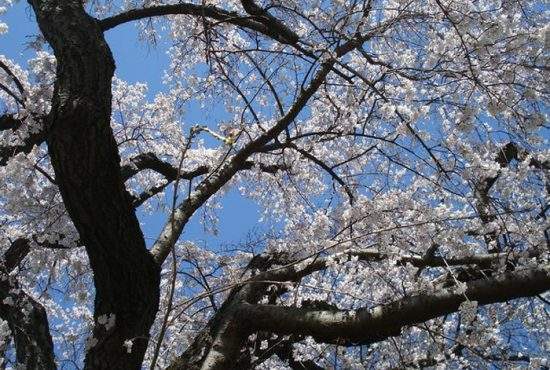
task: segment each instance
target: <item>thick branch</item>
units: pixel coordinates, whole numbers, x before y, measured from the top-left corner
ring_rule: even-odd
[[[284,266],[269,270],[256,276],[254,280],[261,281],[297,281],[308,275],[325,269],[329,266],[330,262],[336,259],[341,262],[349,261],[352,257],[356,257],[360,260],[365,261],[381,261],[393,257],[388,254],[375,251],[346,250],[327,257],[322,257],[317,255],[300,261],[289,261],[279,260],[274,263]],[[436,256],[425,257],[409,255],[393,256],[398,264],[405,264],[409,263],[418,268],[475,265],[482,268],[488,268],[493,263],[504,261],[509,262],[516,261],[521,258],[532,258],[540,256],[540,252],[536,250],[530,250],[525,252],[503,253],[494,253],[477,255],[462,257],[454,257],[447,258]]]
[[[0,146],[0,166],[5,166],[9,159],[20,153],[24,153],[26,154],[30,153],[34,146],[39,145],[46,140],[46,135],[44,131],[41,131],[36,133],[31,133],[21,144],[5,146]],[[0,131],[11,129],[14,130],[20,127],[23,123],[20,119],[14,118],[12,115],[7,114],[0,116]]]
[[[121,167],[121,175],[125,181],[142,171],[147,169],[152,170],[164,176],[169,181],[174,181],[178,174],[178,169],[169,163],[160,159],[153,153],[142,153],[130,159],[129,163]],[[252,161],[245,161],[239,169],[242,170],[249,170],[257,165],[263,172],[270,173],[276,173],[277,171],[285,169],[285,167],[277,165],[266,165],[262,163],[256,164]],[[191,171],[181,171],[178,178],[185,180],[190,180],[196,177],[208,174],[211,170],[211,167],[202,165]]]
[[[124,181],[129,179],[138,173],[147,169],[152,170],[164,176],[167,181],[165,183],[153,187],[144,191],[140,194],[132,199],[132,203],[135,209],[140,206],[149,199],[154,196],[163,191],[171,182],[175,181],[178,173],[178,169],[167,162],[162,161],[153,153],[142,153],[130,159],[129,163],[121,167],[121,174]],[[191,171],[184,172],[180,171],[179,178],[185,180],[191,180],[197,177],[208,174],[211,170],[211,167],[202,165]],[[260,163],[259,167],[261,171],[273,174],[287,167],[278,165],[267,165]],[[251,161],[246,161],[241,167],[242,170],[248,170],[253,168],[256,164]]]
[[[15,130],[21,126],[22,125],[22,121],[21,120],[16,118],[11,114],[5,114],[1,116],[0,117],[0,131],[9,130]]]
[[[281,21],[274,17],[267,11],[259,6],[252,0],[241,0],[241,3],[246,12],[257,19],[257,20],[265,25],[268,29],[276,30],[277,34],[282,35],[284,39],[288,40],[288,44],[294,44],[298,42],[299,36],[285,25]]]
[[[293,43],[297,41],[293,39],[288,39],[286,34],[280,33],[280,29],[270,27],[264,23],[242,16],[235,12],[231,12],[209,5],[199,5],[187,3],[181,3],[179,4],[154,6],[140,9],[134,9],[100,21],[100,25],[103,31],[105,31],[124,23],[141,19],[160,16],[173,15],[189,15],[212,18],[217,21],[229,23],[240,27],[258,32],[281,42],[286,43]]]
[[[125,181],[132,177],[143,170],[150,169],[164,176],[168,181],[174,181],[178,175],[178,170],[178,169],[167,162],[161,160],[153,153],[143,153],[134,157],[129,160],[130,163],[121,167],[121,175],[124,181]],[[206,166],[198,166],[195,170],[187,172],[181,172],[179,175],[179,179],[189,180],[195,177],[208,173],[209,168]]]
[[[38,245],[43,248],[50,249],[69,249],[71,248],[56,242],[51,242],[47,241],[39,242],[37,236],[33,234],[32,239],[23,238],[19,238],[13,241],[4,254],[0,261],[4,266],[8,273],[14,270],[30,252],[31,239]],[[82,246],[79,241],[78,245]]]
[[[9,270],[4,266],[0,266],[0,317],[7,321],[13,336],[15,345],[17,364],[24,365],[26,369],[56,369],[54,358],[53,344],[49,330],[48,320],[44,307],[21,289],[14,278],[9,275]]]
[[[457,311],[461,303],[466,300],[465,296],[481,305],[507,301],[513,299],[538,295],[550,289],[550,264],[541,267],[510,272],[494,278],[476,280],[468,283],[465,295],[454,289],[442,290],[436,293],[420,295],[404,298],[387,305],[374,308],[350,311],[342,310],[325,310],[267,305],[242,304],[239,309],[237,315],[243,325],[247,325],[250,331],[266,331],[282,335],[292,334],[312,336],[316,341],[321,342],[351,345],[372,343],[384,340],[389,337],[399,335],[403,327],[420,323]]]
[[[3,262],[5,269],[8,273],[14,270],[22,261],[27,255],[30,251],[30,243],[28,239],[23,238],[19,238],[12,242],[11,244],[4,254],[2,263]]]
[[[248,333],[234,318],[235,309],[239,307],[242,302],[257,303],[268,288],[269,284],[262,282],[255,284],[245,284],[233,288],[221,307],[217,310],[215,315],[211,318],[206,326],[197,336],[191,345],[166,369],[173,370],[218,369],[223,370],[236,367],[236,360],[242,347],[246,341]],[[274,261],[267,256],[259,255],[250,261],[242,276],[250,276],[251,272],[257,270],[263,271],[271,266]]]

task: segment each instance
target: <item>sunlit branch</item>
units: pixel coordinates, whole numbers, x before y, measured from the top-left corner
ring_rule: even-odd
[[[399,335],[403,327],[423,322],[457,311],[461,303],[468,299],[482,305],[508,301],[514,299],[533,296],[550,289],[550,264],[540,267],[509,272],[493,278],[468,282],[466,292],[462,293],[456,289],[446,289],[434,293],[403,298],[390,304],[371,309],[347,310],[326,310],[243,303],[235,316],[252,330],[266,331],[282,335],[291,334],[312,336],[316,341],[346,345],[368,344],[384,340],[389,337]]]

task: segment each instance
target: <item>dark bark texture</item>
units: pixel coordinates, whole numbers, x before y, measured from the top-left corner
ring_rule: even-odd
[[[64,203],[86,247],[93,271],[96,291],[94,315],[96,322],[91,343],[96,343],[86,354],[85,367],[92,369],[136,369],[140,367],[148,341],[149,331],[158,308],[159,294],[159,269],[148,252],[133,208],[125,190],[120,171],[120,158],[110,125],[111,107],[111,82],[115,67],[113,59],[97,20],[87,15],[80,0],[29,0],[35,12],[40,29],[54,51],[57,61],[57,77],[48,125],[47,144]],[[115,315],[115,326],[107,329],[96,320],[103,315]],[[129,355],[122,343],[128,339],[133,340],[133,350]]]
[[[4,254],[0,262],[0,318],[7,321],[14,341],[17,363],[25,365],[27,369],[45,370],[56,369],[53,344],[51,336],[46,312],[43,306],[21,289],[16,279],[10,274],[20,263],[29,252],[29,241],[24,239],[15,240]]]
[[[34,147],[43,143],[46,135],[44,131],[38,131],[40,132],[31,133],[22,143],[14,145],[0,146],[0,166],[4,166],[7,164],[8,160],[20,153],[29,154]],[[8,114],[0,115],[0,131],[9,130],[17,130],[24,123],[19,119],[17,119]]]
[[[4,320],[8,322],[14,342],[16,351],[16,359],[18,364],[25,365],[27,369],[40,370],[56,369],[54,358],[53,344],[49,329],[46,312],[43,306],[21,289],[14,278],[9,276],[7,271],[2,267],[0,270],[0,317]]]
[[[206,17],[257,33],[297,48],[299,36],[254,1],[242,0],[241,4],[247,16],[210,6],[182,3],[132,10],[101,21],[91,17],[85,12],[82,0],[28,0],[34,10],[41,31],[53,50],[57,61],[57,72],[51,111],[47,117],[39,117],[44,123],[44,129],[16,147],[0,147],[0,167],[17,153],[27,153],[45,140],[65,207],[80,235],[80,243],[85,246],[94,275],[95,290],[94,317],[96,322],[85,359],[85,369],[140,369],[149,339],[149,332],[159,308],[160,267],[170,253],[191,216],[238,172],[253,167],[252,156],[262,151],[291,125],[332,72],[339,73],[336,69],[338,58],[359,47],[368,39],[384,32],[392,23],[385,24],[364,35],[359,35],[335,48],[334,57],[320,64],[318,70],[290,107],[272,127],[247,144],[218,168],[201,167],[183,172],[158,158],[154,153],[141,154],[130,160],[131,164],[121,168],[117,145],[110,126],[112,97],[111,84],[116,64],[102,32],[125,22],[156,16],[181,15]],[[545,265],[468,279],[465,293],[445,285],[428,294],[402,298],[384,306],[348,311],[318,307],[291,307],[259,304],[272,283],[299,282],[303,277],[326,268],[329,257],[317,256],[293,262],[269,257],[251,261],[240,282],[234,286],[225,301],[187,349],[170,364],[169,369],[232,369],[253,367],[251,353],[247,348],[249,335],[253,333],[288,335],[289,339],[257,357],[275,354],[295,368],[319,369],[313,361],[302,362],[292,358],[292,342],[309,335],[319,342],[349,345],[374,343],[400,334],[402,328],[457,311],[466,299],[476,300],[481,305],[540,294],[550,289],[550,266]],[[7,276],[30,251],[30,239],[15,240],[0,262],[0,315],[7,320],[13,333],[18,360],[30,369],[55,369],[54,352],[44,307],[18,288],[16,279]],[[208,174],[174,211],[152,249],[148,252],[134,208],[173,181],[189,180]],[[431,253],[424,256],[402,256],[397,263],[409,263],[419,268],[467,265],[489,270],[496,262],[538,257],[538,250],[511,254],[497,253],[445,260]],[[152,170],[164,176],[167,182],[133,199],[125,189],[124,182],[142,170]],[[376,261],[388,257],[376,251],[349,251],[339,257]],[[0,117],[0,130],[16,130],[24,123],[7,113]],[[506,145],[497,159],[502,166],[521,155],[517,148]],[[273,173],[286,167],[258,165],[262,171]],[[486,197],[494,179],[483,185],[481,197]],[[130,339],[133,344],[131,354],[123,344]],[[538,168],[547,169],[549,164],[535,162]]]
[[[384,306],[380,306],[373,309],[360,309],[354,311],[300,307],[302,308],[267,305],[252,305],[243,303],[235,313],[242,325],[255,330],[265,331],[281,335],[294,334],[311,336],[318,342],[346,345],[368,344],[378,342],[393,336],[399,336],[403,327],[421,323],[459,310],[460,304],[469,299],[483,305],[541,294],[550,288],[550,266],[546,265],[538,268],[528,269],[506,273],[494,278],[486,279],[478,279],[467,283],[467,288],[464,293],[454,289],[443,289],[435,292],[403,298]]]

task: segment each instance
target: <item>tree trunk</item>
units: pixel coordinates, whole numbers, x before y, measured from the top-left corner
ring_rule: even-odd
[[[50,334],[47,316],[44,307],[21,289],[14,277],[9,275],[10,271],[0,264],[0,318],[7,321],[13,337],[16,351],[16,359],[18,364],[26,367],[26,369],[47,370],[53,370],[57,368],[54,359],[53,341]],[[0,359],[3,355],[0,351]]]
[[[92,347],[86,354],[85,365],[87,369],[140,369],[148,341],[149,331],[158,308],[160,275],[158,267],[147,250],[140,227],[120,174],[120,158],[110,125],[111,109],[111,82],[115,67],[112,55],[97,21],[86,13],[80,0],[28,0],[35,12],[40,29],[54,51],[57,61],[57,77],[49,120],[47,142],[52,163],[65,206],[85,245],[94,274],[95,292],[95,328],[89,343]],[[125,339],[134,341],[131,353],[123,346]],[[114,326],[105,325],[104,317],[114,317]]]

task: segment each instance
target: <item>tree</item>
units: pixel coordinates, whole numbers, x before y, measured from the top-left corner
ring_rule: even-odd
[[[550,289],[549,236],[550,158],[547,117],[549,40],[548,11],[543,1],[383,0],[298,1],[294,0],[201,2],[82,0],[27,0],[41,32],[34,43],[35,57],[24,67],[0,55],[0,92],[4,110],[0,118],[0,245],[3,253],[0,288],[3,366],[17,363],[31,369],[76,368],[108,369],[168,368],[172,369],[293,368],[389,368],[523,366],[544,367],[548,351],[548,300],[543,295]],[[115,76],[115,64],[104,32],[133,21],[147,42],[169,37],[171,63],[164,90],[149,101],[144,84],[128,84]],[[265,228],[233,248],[205,247],[184,238],[186,224],[200,210],[213,219],[225,192],[234,187],[262,207]],[[160,208],[167,220],[152,246],[146,244],[136,211],[152,212]],[[193,123],[185,109],[200,109],[204,119]]]

